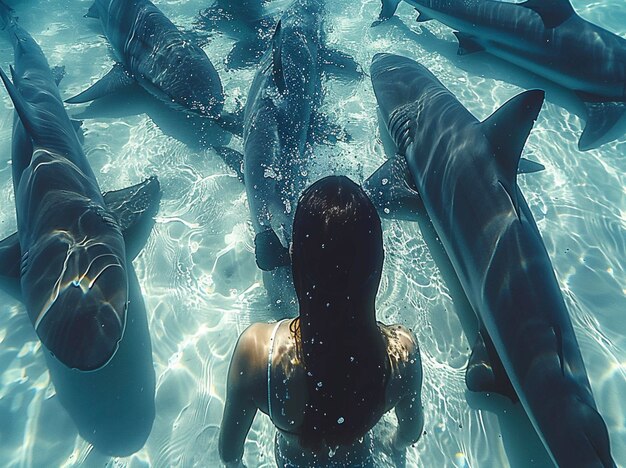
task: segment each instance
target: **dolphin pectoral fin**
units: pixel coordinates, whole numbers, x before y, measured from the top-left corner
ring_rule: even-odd
[[[501,394],[516,403],[519,399],[507,375],[502,363],[495,350],[494,344],[483,329],[478,335],[472,351],[465,376],[466,385],[471,392],[491,392]]]
[[[575,12],[569,0],[528,0],[520,4],[520,6],[528,8],[536,12],[541,18],[546,28],[554,28],[558,26],[575,14]]]
[[[545,166],[537,162],[529,160],[525,158],[520,158],[520,159],[517,171],[518,174],[525,174],[539,172],[545,170]]]
[[[131,260],[137,256],[147,239],[153,224],[153,218],[157,213],[161,194],[158,179],[154,176],[140,183],[117,191],[104,192],[103,196],[108,209],[114,214],[121,227],[126,244],[127,257]],[[21,252],[17,233],[14,233],[0,242],[0,286],[8,285],[19,292]],[[16,281],[16,286],[11,285],[12,281]]]
[[[379,20],[383,20],[391,18],[394,15],[401,0],[382,0],[382,6],[381,11],[379,15]]]
[[[17,233],[14,233],[0,242],[0,287],[5,290],[14,297],[18,297],[21,295],[20,276],[21,254],[21,250]]]
[[[284,93],[286,89],[286,85],[283,72],[282,61],[282,42],[280,38],[282,26],[281,25],[281,21],[278,21],[274,34],[272,38],[272,59],[273,75],[274,81],[280,93]]]
[[[125,88],[135,83],[135,81],[128,73],[122,64],[116,63],[110,71],[101,79],[84,91],[75,96],[68,99],[64,102],[71,104],[83,103],[91,101],[113,93]]]
[[[459,47],[457,51],[457,55],[465,55],[478,52],[484,51],[485,49],[474,37],[460,32],[455,31],[454,34],[456,36],[459,43]]]
[[[519,216],[519,206],[517,198],[517,189],[516,181],[521,154],[526,141],[542,106],[546,92],[539,90],[530,90],[513,97],[480,124],[484,134],[491,144],[501,175],[500,182],[509,195]]]
[[[322,67],[324,72],[334,76],[354,80],[361,79],[364,74],[360,65],[349,55],[335,49],[327,48],[322,48],[321,53]]]
[[[586,151],[597,147],[602,139],[619,121],[626,111],[626,103],[622,102],[594,102],[586,100],[589,96],[578,94],[584,101],[587,112],[587,119],[585,127],[578,143],[579,150]]]
[[[308,141],[319,144],[335,144],[339,141],[343,141],[348,142],[352,141],[351,135],[344,129],[335,123],[330,121],[326,115],[320,112],[314,112],[311,117],[308,135]]]
[[[270,271],[282,266],[289,266],[291,262],[288,249],[282,245],[276,233],[270,228],[256,235],[254,240],[255,248],[255,255],[257,266],[264,271]]]
[[[99,19],[99,15],[95,1],[93,5],[92,4],[88,11],[84,16],[84,17],[88,18]]]
[[[223,160],[230,168],[234,170],[237,175],[238,179],[242,182],[244,182],[243,166],[244,156],[239,152],[235,150],[225,146],[213,147]]]
[[[418,213],[422,208],[422,201],[414,186],[404,155],[398,155],[389,159],[374,172],[363,184],[363,188],[378,211],[381,217],[415,221],[418,217]]]
[[[261,58],[267,47],[267,41],[265,41],[260,38],[255,38],[253,39],[240,41],[234,44],[225,61],[226,70],[237,70],[256,64]]]
[[[154,217],[158,211],[161,195],[159,180],[153,176],[140,183],[120,190],[107,192],[103,194],[107,208],[115,215],[121,227],[126,246],[126,253],[129,260],[134,259],[144,246],[154,224]]]

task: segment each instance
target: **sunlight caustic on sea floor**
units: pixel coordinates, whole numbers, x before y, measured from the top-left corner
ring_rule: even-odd
[[[156,376],[156,419],[144,448],[127,458],[111,459],[93,450],[82,438],[59,402],[49,376],[42,349],[22,305],[0,291],[0,466],[218,466],[217,439],[223,407],[228,363],[238,336],[252,322],[276,319],[269,310],[261,276],[254,263],[253,238],[244,188],[215,152],[194,142],[183,115],[169,113],[145,98],[133,100],[127,96],[104,106],[68,106],[69,115],[84,116],[85,152],[103,190],[116,190],[157,174],[164,192],[153,233],[134,264],[145,301]],[[328,2],[328,41],[335,47],[354,56],[365,71],[377,52],[391,52],[412,57],[427,66],[477,118],[483,119],[523,88],[548,87],[547,100],[526,145],[524,156],[543,163],[545,171],[520,177],[518,181],[543,237],[574,325],[597,403],[609,429],[613,456],[620,467],[626,465],[626,240],[626,136],[582,154],[576,147],[583,123],[577,115],[561,107],[555,86],[490,57],[456,56],[457,42],[449,29],[437,23],[416,24],[414,11],[404,2],[398,10],[398,20],[371,28],[380,8],[379,0]],[[423,359],[425,434],[406,456],[409,467],[551,467],[547,454],[521,408],[497,396],[474,395],[465,390],[464,373],[474,336],[465,335],[474,324],[461,313],[416,224],[402,221],[383,221],[386,263],[377,303],[380,321],[401,323],[417,333]],[[114,60],[97,22],[83,17],[92,2],[85,0],[26,0],[13,2],[21,24],[39,42],[51,65],[65,65],[66,75],[60,85],[62,97],[74,96],[109,70]],[[356,83],[326,78],[323,110],[352,136],[352,141],[316,147],[310,178],[335,173],[345,174],[362,183],[385,159],[371,83],[368,76]],[[0,238],[10,235],[16,227],[10,159],[13,107],[4,89],[0,95]],[[224,61],[234,41],[225,35],[211,34],[204,48],[224,82],[227,109],[235,109],[245,98],[255,69],[226,71]],[[586,18],[626,38],[626,4],[621,0],[594,1],[574,0],[574,8]],[[247,439],[245,457],[246,466],[274,467],[274,428],[266,416],[258,415]],[[155,2],[178,27],[191,31],[199,10],[209,6],[210,0],[159,0]],[[0,33],[0,65],[5,71],[13,61],[13,48]],[[241,150],[241,139],[224,136],[214,129],[212,137]],[[386,415],[375,430],[385,434],[395,424],[394,416]],[[377,455],[382,467],[390,462],[384,454]]]

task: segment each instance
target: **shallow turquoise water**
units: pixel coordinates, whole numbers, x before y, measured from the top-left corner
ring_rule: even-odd
[[[156,418],[145,448],[128,458],[112,459],[100,454],[82,439],[57,398],[39,344],[22,305],[0,292],[0,416],[0,466],[217,466],[217,434],[224,402],[227,366],[238,334],[251,322],[272,319],[252,252],[253,236],[243,187],[213,151],[194,143],[196,136],[183,114],[173,113],[149,99],[128,96],[93,107],[72,106],[69,114],[85,113],[85,151],[103,190],[122,188],[157,174],[164,190],[158,220],[146,247],[134,263],[145,298],[156,376]],[[416,58],[431,69],[476,117],[483,119],[522,88],[547,87],[547,101],[526,145],[525,156],[545,164],[545,172],[521,177],[519,183],[541,231],[572,318],[597,403],[609,429],[613,455],[619,466],[626,466],[626,298],[626,136],[584,154],[575,149],[582,125],[577,104],[551,84],[485,55],[457,57],[456,42],[449,29],[439,24],[416,25],[412,10],[404,3],[398,10],[400,21],[370,29],[379,9],[379,0],[357,1],[328,2],[328,39],[333,46],[353,55],[366,71],[375,52],[388,51]],[[425,436],[407,453],[409,466],[450,467],[551,466],[523,411],[499,398],[467,394],[463,378],[473,334],[460,299],[437,266],[416,223],[384,221],[386,264],[377,304],[381,321],[402,323],[415,331],[420,341],[424,371]],[[22,26],[39,42],[51,65],[65,64],[67,74],[60,86],[64,98],[75,94],[109,70],[113,58],[96,21],[83,18],[90,1],[30,0],[14,4]],[[317,147],[311,177],[342,172],[361,182],[384,161],[371,84],[367,78],[357,84],[328,79],[323,109],[353,136],[352,142]],[[16,229],[11,178],[10,145],[13,110],[6,92],[0,92],[0,238]],[[255,69],[227,72],[222,63],[234,40],[216,34],[204,48],[220,73],[227,95],[227,109],[244,100]],[[621,0],[572,2],[580,15],[626,38],[626,4]],[[273,427],[266,416],[258,415],[247,440],[245,460],[248,466],[273,466]],[[193,0],[161,1],[156,3],[179,27],[190,29],[198,11],[209,4]],[[13,49],[0,37],[0,65],[6,70],[13,61]],[[212,142],[228,143],[230,138],[214,129],[208,132]],[[388,414],[375,431],[388,432],[395,422]],[[275,10],[289,3],[282,0],[271,3]],[[233,138],[230,145],[241,149],[241,140]]]

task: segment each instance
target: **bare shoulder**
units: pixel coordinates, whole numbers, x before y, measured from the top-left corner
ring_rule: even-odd
[[[403,397],[421,387],[422,375],[422,370],[419,346],[417,339],[414,333],[402,325],[393,324],[388,326],[384,325],[380,326],[381,330],[387,341],[387,350],[390,366],[390,374],[387,389],[387,401],[388,409],[392,407]]]
[[[264,378],[266,374],[268,343],[274,324],[262,323],[254,323],[244,330],[240,336],[235,346],[230,366],[229,375],[229,387],[237,386],[240,391],[249,392],[256,398],[256,394],[264,388]]]

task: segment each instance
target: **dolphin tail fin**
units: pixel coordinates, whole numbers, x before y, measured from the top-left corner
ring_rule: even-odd
[[[475,392],[490,392],[497,393],[509,398],[512,402],[517,402],[519,399],[507,375],[503,365],[496,352],[494,345],[484,329],[479,332],[475,343],[468,365],[465,377],[466,384],[469,390]]]
[[[21,250],[17,233],[14,233],[0,242],[0,287],[5,290],[11,295],[19,298],[21,295],[20,276],[21,262]]]
[[[134,79],[126,71],[122,64],[116,63],[110,71],[106,75],[84,91],[75,96],[68,99],[64,102],[71,104],[83,103],[95,100],[123,89],[135,83]]]
[[[288,249],[282,245],[276,233],[270,228],[256,235],[254,240],[255,246],[255,254],[257,266],[264,271],[270,271],[282,266],[289,266],[291,262]]]
[[[0,0],[0,25],[2,29],[7,29],[5,28],[16,21],[14,14],[14,10],[9,6],[5,4],[2,0]]]
[[[224,161],[230,168],[236,172],[238,179],[242,182],[244,182],[244,178],[243,167],[244,156],[239,152],[233,149],[226,146],[213,147]]]
[[[395,13],[399,4],[400,4],[401,0],[382,0],[382,4],[381,11],[379,15],[379,20],[385,20],[391,18]]]
[[[599,102],[585,101],[587,113],[587,119],[585,127],[578,143],[579,150],[586,151],[598,147],[604,136],[611,131],[626,112],[626,103],[622,102]],[[581,96],[584,101],[586,96]]]
[[[334,76],[351,80],[357,80],[362,78],[364,74],[361,66],[356,62],[352,56],[335,49],[325,47],[321,49],[321,56],[323,71]]]
[[[382,164],[363,184],[363,188],[378,211],[381,217],[405,220],[416,220],[423,209],[422,201],[412,181],[405,157],[401,155],[397,155]]]
[[[126,246],[126,253],[128,261],[134,259],[144,246],[154,224],[154,217],[158,211],[161,197],[160,184],[156,176],[152,176],[142,182],[120,190],[103,193],[104,200],[107,207],[117,219],[121,227]]]

